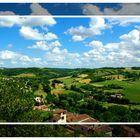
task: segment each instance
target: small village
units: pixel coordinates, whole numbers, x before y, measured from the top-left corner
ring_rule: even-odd
[[[89,123],[90,124],[81,124],[76,125],[68,124],[66,125],[68,129],[76,131],[80,131],[82,133],[91,133],[89,132],[93,133],[95,132],[100,133],[104,133],[109,136],[112,136],[112,128],[107,125],[103,125],[95,124],[91,125],[90,123],[91,123],[95,123],[100,121],[96,119],[89,116],[90,115],[84,114],[78,114],[70,112],[69,112],[66,110],[57,108],[55,109],[51,109],[46,105],[41,105],[41,103],[44,103],[43,99],[39,97],[36,97],[34,101],[38,103],[38,106],[34,106],[34,110],[42,111],[46,112],[50,112],[54,115],[53,116],[50,120],[46,120],[46,122],[50,122],[62,124],[69,123]]]
[[[58,109],[51,109],[46,105],[40,105],[38,106],[34,106],[34,110],[42,111],[46,112],[50,112],[54,115],[53,116],[50,120],[46,120],[46,122],[52,122],[54,123],[63,125],[63,123],[66,127],[67,128],[72,131],[78,131],[82,134],[92,133],[103,133],[107,136],[109,137],[113,136],[113,132],[112,134],[113,128],[111,126],[107,125],[96,124],[99,120],[93,118],[86,114],[79,114],[68,112],[67,110],[56,108]],[[125,135],[132,137],[132,136],[139,137],[140,137],[140,133],[135,130],[134,128],[130,128],[130,127],[122,125],[121,127]],[[40,102],[39,98],[37,96],[37,102]],[[72,123],[78,123],[76,124],[71,124]],[[94,123],[96,123],[95,124],[91,124]],[[69,122],[70,124],[68,124]],[[87,124],[84,124],[85,123]]]
[[[102,132],[109,136],[112,136],[112,128],[107,125],[97,125],[99,124],[91,125],[90,123],[94,123],[99,122],[98,120],[93,118],[86,114],[79,114],[68,112],[67,110],[61,109],[54,109],[52,110],[45,105],[38,105],[40,106],[36,106],[35,105],[34,110],[42,111],[51,112],[53,113],[53,117],[49,120],[46,120],[46,122],[50,122],[62,124],[75,122],[78,123],[88,123],[90,124],[79,124],[77,125],[67,124],[67,127],[68,129],[76,131],[76,130],[81,132],[82,133],[88,133],[92,132],[91,133],[95,132],[99,133],[99,132],[101,133]]]

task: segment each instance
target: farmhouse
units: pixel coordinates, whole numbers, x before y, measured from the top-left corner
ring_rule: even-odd
[[[41,103],[41,97],[35,97],[35,101],[38,103]]]
[[[114,94],[109,96],[112,96],[110,97],[118,98],[122,98],[123,97],[122,94]]]
[[[41,103],[44,103],[44,99],[41,97],[35,97],[34,99],[37,104],[38,102],[39,106]]]

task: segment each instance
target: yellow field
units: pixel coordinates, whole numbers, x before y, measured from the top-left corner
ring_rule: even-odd
[[[78,77],[83,78],[87,77],[89,75],[87,74],[81,74],[79,75],[78,76]]]
[[[64,84],[55,84],[55,88],[58,89],[63,89],[64,88]]]
[[[56,95],[59,94],[63,94],[64,93],[64,89],[53,89],[51,92],[51,93]]]
[[[78,81],[81,83],[84,84],[89,84],[91,80],[92,79],[82,79]]]
[[[111,75],[107,76],[104,77],[108,78],[111,78],[113,80],[125,80],[125,77],[122,75]]]
[[[20,74],[15,77],[35,77],[36,75],[32,73],[22,73],[24,74]]]
[[[65,89],[64,88],[64,84],[55,84],[55,88],[53,89],[52,89],[51,93],[54,94],[62,94],[63,93]]]

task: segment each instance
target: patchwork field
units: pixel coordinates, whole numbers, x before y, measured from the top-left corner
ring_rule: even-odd
[[[74,84],[78,87],[82,86],[81,85],[89,84],[99,87],[103,87],[101,86],[107,85],[114,84],[122,86],[124,88],[123,92],[126,98],[128,98],[131,102],[140,103],[140,80],[139,80],[132,82],[123,80],[124,78],[123,76],[119,76],[119,79],[121,80],[116,79],[118,80],[108,80],[101,82],[90,83],[91,81],[91,79],[87,78],[87,79],[85,78],[89,75],[85,74],[82,74],[77,77],[72,77],[70,76],[58,78],[57,79],[63,82],[64,86],[65,84],[69,89],[71,85]],[[59,93],[63,93],[64,91],[64,87],[62,87],[59,85],[57,85],[55,90],[53,90],[53,92],[58,94]],[[122,91],[121,89],[117,90],[119,89],[114,89],[110,90],[110,92],[114,91],[112,92]],[[115,77],[117,78],[116,74]],[[121,78],[123,79],[120,79]]]
[[[62,82],[64,83],[62,84],[55,84],[55,88],[54,89],[51,85],[52,91],[51,89],[51,93],[56,94],[68,93],[72,91],[70,89],[71,85],[75,84],[73,85],[77,85],[75,86],[79,87],[83,84],[80,82],[79,81],[83,78],[74,78],[70,76],[65,77],[57,78],[56,79],[61,81]],[[64,87],[66,86],[68,89],[67,91]],[[50,82],[53,82],[51,81],[55,79],[51,79]]]
[[[60,78],[56,78],[61,81],[62,81],[69,89],[71,85],[74,84],[79,87],[80,86],[83,84],[80,82],[82,80],[82,78],[75,78],[70,76],[68,77]],[[83,79],[83,80],[87,80],[85,79]]]
[[[86,84],[92,85],[96,87],[101,88],[104,86],[110,85],[113,84],[118,85],[124,88],[122,89],[114,89],[104,90],[104,92],[111,93],[123,93],[124,97],[130,100],[131,103],[140,103],[140,80],[132,81],[128,81],[124,80],[124,76],[119,75],[119,79],[116,78],[118,78],[116,74],[114,80],[106,80],[102,82],[91,82],[91,79],[86,77],[88,77],[88,75],[86,74],[82,74],[75,77],[70,76],[58,78],[56,79],[59,80],[64,83],[62,84],[56,84],[56,88],[54,89],[52,89],[52,93],[57,94],[68,93],[72,91],[70,89],[71,85],[77,85],[75,86],[79,88],[83,85],[88,85]],[[106,103],[105,106],[109,106],[116,105],[118,104],[110,103]],[[140,105],[132,105],[132,108],[140,108]],[[64,84],[68,88],[67,91],[64,87]],[[123,106],[130,107],[127,105],[121,105]]]
[[[125,97],[129,99],[131,102],[140,103],[140,80],[134,81],[135,82],[125,81],[112,80],[108,80],[103,82],[97,82],[93,84],[98,86],[99,85],[105,85],[114,84],[119,85],[123,87],[124,87],[124,93]]]

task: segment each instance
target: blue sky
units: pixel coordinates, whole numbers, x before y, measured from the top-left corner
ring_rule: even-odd
[[[67,15],[83,15],[82,11],[82,7],[86,4],[79,4],[81,3],[77,4],[71,3],[67,4],[63,3],[50,3],[44,4],[46,3],[40,3],[39,5],[43,8],[47,9],[52,15],[64,15],[62,14]],[[30,15],[32,11],[31,10],[30,6],[33,4],[29,3],[24,4],[20,3],[22,4],[16,3],[0,3],[0,7],[1,11],[12,11],[16,14],[23,15]],[[120,7],[119,4],[113,4],[109,3],[111,4],[100,3],[102,4],[98,3],[100,4],[93,4],[97,6],[102,10],[106,7],[110,7],[111,8],[116,7],[114,8],[119,7]]]
[[[140,13],[140,4],[134,3],[0,3],[0,15],[15,15],[13,14],[20,15],[139,15]]]
[[[117,17],[107,18],[102,17],[82,18],[65,18],[43,17],[0,17],[0,67],[47,67],[70,68],[81,68],[114,67],[123,67],[140,66],[140,18],[130,17],[125,17],[121,18]]]

